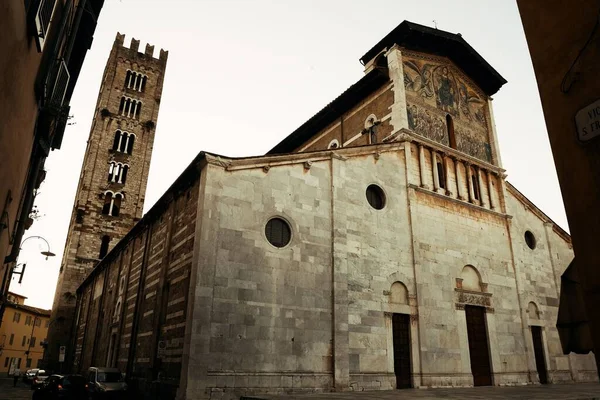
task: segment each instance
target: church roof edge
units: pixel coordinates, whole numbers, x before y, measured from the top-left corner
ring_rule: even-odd
[[[408,49],[447,57],[458,66],[489,96],[497,92],[507,81],[474,49],[463,39],[461,34],[456,34],[418,24],[405,20],[395,28],[360,58],[361,63],[365,64],[386,48],[390,48],[395,44]]]

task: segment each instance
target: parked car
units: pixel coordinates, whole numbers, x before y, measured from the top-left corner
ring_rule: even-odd
[[[88,398],[88,396],[85,377],[78,375],[51,375],[43,384],[42,386],[33,393],[33,400],[84,400]]]
[[[122,373],[116,368],[106,368],[92,367],[88,369],[87,385],[90,398],[95,400],[107,398],[114,399],[125,399],[127,389],[127,385],[124,381]]]
[[[35,390],[41,387],[46,379],[52,374],[48,371],[40,369],[40,370],[36,371],[35,375],[32,378],[31,389]]]
[[[28,369],[24,375],[23,373],[23,382],[28,383],[30,383],[35,375],[37,371],[39,371],[38,367],[34,369]]]

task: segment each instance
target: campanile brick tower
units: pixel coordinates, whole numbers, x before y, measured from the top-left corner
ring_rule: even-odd
[[[54,299],[44,360],[46,367],[53,370],[66,372],[69,368],[72,340],[71,335],[74,318],[77,288],[95,266],[130,230],[142,216],[145,193],[168,53],[161,49],[158,59],[153,57],[154,46],[147,45],[144,53],[138,52],[139,40],[132,39],[129,48],[124,47],[124,35],[118,33],[105,68],[80,177]],[[65,351],[64,365],[60,365],[62,345]],[[103,293],[94,293],[97,297]]]

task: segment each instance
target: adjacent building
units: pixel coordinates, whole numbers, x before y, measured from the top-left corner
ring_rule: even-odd
[[[564,351],[585,353],[593,350],[596,355],[596,364],[600,369],[600,307],[600,255],[597,249],[597,239],[600,235],[600,129],[600,81],[598,75],[600,60],[600,4],[594,0],[579,0],[566,3],[558,0],[546,1],[528,1],[518,0],[518,5],[536,76],[549,137],[573,242],[576,259],[565,278],[566,282],[575,288],[570,295],[561,300],[561,327]]]
[[[2,280],[0,287],[0,315],[4,307],[12,270],[18,256],[23,234],[33,221],[30,217],[36,190],[44,179],[44,162],[51,150],[60,148],[69,113],[69,103],[87,51],[91,45],[96,25],[104,0],[11,0],[0,3],[0,121],[0,276]]]
[[[23,372],[27,369],[40,367],[41,363],[50,320],[50,311],[29,306],[24,304],[26,297],[10,292],[7,296],[7,301],[2,323],[0,327],[0,374],[12,375],[17,368]]]
[[[490,98],[507,82],[461,36],[404,21],[363,56],[364,76],[262,157],[233,158],[202,152],[140,221],[112,249],[89,274],[78,289],[72,346],[75,351],[72,368],[81,373],[91,366],[119,367],[127,375],[131,388],[167,399],[233,399],[246,394],[286,392],[372,390],[412,387],[537,384],[594,380],[596,369],[592,355],[563,355],[556,327],[561,275],[573,258],[570,236],[509,183],[502,167]]]
[[[149,169],[168,53],[161,49],[158,57],[154,57],[154,46],[147,44],[143,52],[139,52],[139,40],[132,39],[129,47],[124,47],[124,35],[118,33],[107,62],[99,93],[77,190],[56,289],[52,311],[53,324],[50,329],[45,360],[47,369],[62,370],[59,364],[59,349],[65,347],[66,359],[70,359],[72,352],[68,338],[74,323],[77,288],[96,265],[132,228],[141,219]]]

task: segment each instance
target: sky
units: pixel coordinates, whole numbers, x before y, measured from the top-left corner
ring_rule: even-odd
[[[26,304],[46,308],[51,308],[79,176],[104,67],[117,32],[126,33],[126,46],[132,37],[141,40],[140,51],[149,43],[155,46],[156,57],[160,48],[170,51],[155,139],[144,210],[148,210],[201,150],[232,156],[262,155],[362,77],[364,69],[358,59],[404,19],[459,34],[509,82],[493,97],[493,109],[503,163],[509,181],[563,228],[568,229],[534,74],[515,0],[428,0],[424,1],[386,0],[353,1],[341,0],[272,0],[106,0],[99,19],[92,46],[87,55],[71,101],[72,125],[67,127],[61,150],[52,152],[46,163],[47,176],[35,201],[41,216],[24,236],[40,235],[46,239],[56,256],[47,260],[38,252],[46,250],[44,241],[32,239],[23,244],[18,262],[28,264],[21,286],[14,279],[10,290],[28,297]]]

